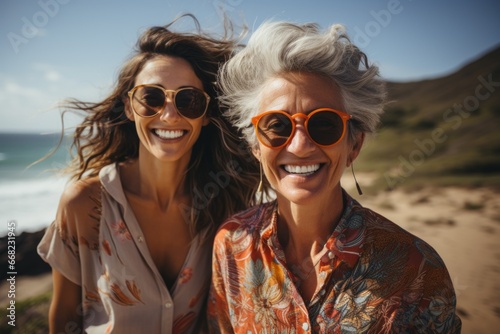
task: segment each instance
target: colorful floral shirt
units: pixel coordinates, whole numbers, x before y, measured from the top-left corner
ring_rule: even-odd
[[[254,207],[233,216],[221,226],[216,236],[214,246],[212,282],[208,305],[209,329],[215,333],[441,333],[460,333],[461,322],[455,312],[456,299],[451,279],[443,261],[431,246],[380,215],[362,206],[344,192],[345,210],[334,232],[327,239],[326,245],[328,252],[320,259],[318,288],[308,304],[304,302],[295,283],[299,281],[293,271],[288,269],[284,253],[277,237],[277,203],[273,202]]]
[[[83,325],[86,333],[199,333],[206,314],[205,308],[210,280],[211,242],[201,243],[201,237],[197,236],[193,241],[182,269],[174,285],[169,291],[150,254],[139,225],[125,197],[116,165],[111,165],[102,169],[99,176],[102,187],[100,201],[96,198],[96,211],[88,214],[95,219],[73,216],[70,211],[56,220],[48,229],[38,248],[40,256],[69,280],[82,287]]]

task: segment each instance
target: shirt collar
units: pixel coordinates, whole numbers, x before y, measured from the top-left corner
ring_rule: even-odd
[[[355,266],[360,256],[363,246],[365,238],[365,224],[361,209],[363,209],[361,205],[343,190],[344,204],[344,211],[338,224],[334,231],[327,241],[326,246],[338,259],[347,264],[351,268]]]
[[[263,216],[263,220],[260,231],[261,239],[265,242],[272,238],[277,238],[277,223],[278,219],[277,208],[277,200],[264,204],[264,210],[265,212]]]
[[[358,260],[365,240],[365,228],[363,216],[360,210],[362,206],[342,189],[344,201],[344,210],[337,226],[326,242],[326,246],[335,256],[339,260],[345,263],[350,267],[354,267]],[[277,224],[278,218],[277,201],[275,200],[269,203],[266,203],[264,208],[265,214],[261,216],[263,219],[260,232],[262,242],[272,244],[275,248],[279,243],[277,237]]]
[[[119,203],[123,206],[125,206],[127,202],[126,196],[125,196],[121,182],[118,163],[112,163],[102,168],[99,173],[101,184],[105,191],[109,194]]]

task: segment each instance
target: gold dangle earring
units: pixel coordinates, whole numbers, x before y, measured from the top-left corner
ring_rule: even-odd
[[[359,195],[362,195],[363,194],[361,188],[358,183],[355,175],[353,167],[353,163],[351,163],[351,167],[353,178],[354,178],[356,187]]]
[[[257,192],[262,192],[263,177],[262,176],[262,163],[259,159],[260,173],[260,181],[258,187]]]

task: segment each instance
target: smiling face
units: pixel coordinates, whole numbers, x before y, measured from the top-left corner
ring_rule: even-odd
[[[304,121],[303,117],[297,117],[295,133],[287,145],[279,149],[269,148],[259,142],[258,147],[253,150],[254,155],[261,161],[266,177],[277,194],[279,201],[287,201],[298,204],[309,204],[312,200],[329,202],[341,194],[340,180],[345,168],[349,166],[356,157],[362,144],[363,138],[359,138],[356,145],[351,144],[346,136],[334,146],[328,147],[321,147],[315,144],[308,136],[304,127]],[[259,114],[271,110],[281,110],[293,115],[299,113],[308,114],[317,108],[330,108],[342,111],[344,110],[339,88],[329,79],[316,74],[306,73],[290,73],[268,80],[262,90]]]
[[[125,102],[127,117],[135,123],[140,143],[139,156],[154,158],[164,161],[176,161],[182,159],[189,161],[193,145],[199,137],[202,127],[208,124],[208,119],[204,116],[197,119],[189,119],[182,116],[177,112],[172,100],[168,98],[164,110],[154,117],[148,118],[141,117],[132,111],[129,99]],[[196,75],[191,66],[186,60],[177,57],[159,56],[148,61],[135,79],[135,86],[146,84],[154,84],[168,90],[176,90],[183,87],[195,87],[203,90],[203,85],[201,81]]]

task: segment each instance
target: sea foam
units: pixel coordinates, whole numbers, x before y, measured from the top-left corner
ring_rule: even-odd
[[[54,220],[59,199],[67,183],[67,179],[52,176],[46,178],[6,181],[0,182],[0,237],[8,233],[8,222],[12,221],[16,221],[16,234],[26,231],[33,232],[45,228]]]

